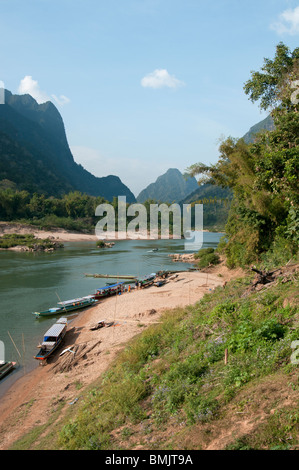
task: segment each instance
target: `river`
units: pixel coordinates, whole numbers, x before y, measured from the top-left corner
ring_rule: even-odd
[[[37,347],[45,332],[55,321],[55,317],[36,319],[32,312],[44,310],[54,306],[61,300],[67,300],[94,293],[96,289],[103,286],[114,279],[106,279],[86,277],[84,273],[93,273],[142,276],[161,270],[187,270],[191,265],[184,263],[174,263],[168,255],[174,253],[184,253],[184,240],[119,240],[112,248],[100,249],[96,248],[95,242],[74,242],[64,243],[64,248],[51,253],[35,252],[37,253],[5,251],[0,251],[0,339],[5,345],[5,360],[17,361],[19,365],[14,371],[0,382],[0,396],[23,374],[28,372],[37,366],[37,361],[32,358],[37,351]],[[204,247],[216,247],[223,234],[204,232]],[[75,317],[68,314],[68,320]],[[158,248],[158,251],[150,252],[154,248]]]

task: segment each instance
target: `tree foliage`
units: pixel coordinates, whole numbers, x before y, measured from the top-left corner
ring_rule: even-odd
[[[0,219],[3,221],[19,221],[24,219],[28,222],[34,223],[44,227],[56,226],[74,230],[89,229],[96,224],[95,210],[98,205],[107,201],[101,197],[95,197],[84,194],[77,191],[69,193],[59,198],[50,197],[48,198],[43,194],[34,193],[33,195],[26,191],[19,191],[12,187],[6,182],[4,186],[0,187]]]
[[[262,109],[272,108],[271,112],[275,126],[275,130],[260,133],[254,143],[246,144],[243,139],[226,138],[219,147],[220,154],[218,162],[210,166],[199,163],[191,166],[188,170],[190,175],[201,174],[200,181],[233,189],[234,198],[226,228],[228,239],[225,249],[230,265],[245,264],[258,259],[261,253],[270,249],[277,241],[279,237],[284,239],[289,251],[295,252],[298,246],[298,233],[299,219],[298,208],[299,198],[298,185],[299,155],[298,151],[299,137],[299,119],[297,95],[294,91],[294,84],[299,78],[299,47],[292,52],[281,42],[277,47],[274,60],[265,59],[261,72],[251,72],[251,79],[247,81],[244,87],[245,92],[253,102],[259,101]]]

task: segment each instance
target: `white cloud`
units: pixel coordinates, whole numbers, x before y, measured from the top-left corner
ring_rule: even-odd
[[[279,34],[287,34],[294,35],[299,34],[299,5],[293,9],[288,9],[279,15],[278,21],[272,24],[271,23],[271,28]]]
[[[21,94],[29,94],[39,103],[43,103],[50,100],[50,98],[46,93],[41,90],[37,81],[33,80],[32,76],[25,76],[21,81],[19,85],[18,92]]]
[[[144,77],[143,77],[140,84],[144,87],[152,88],[156,89],[165,87],[172,88],[177,88],[181,86],[184,86],[184,82],[178,80],[175,76],[171,76],[166,69],[156,69],[154,72],[150,73]]]
[[[55,101],[58,105],[62,106],[70,102],[70,99],[63,95],[57,96],[53,94],[50,96],[45,92],[41,90],[37,80],[33,80],[32,76],[26,75],[20,82],[18,89],[18,94],[29,94],[40,104],[49,101]]]
[[[58,105],[63,106],[66,104],[68,104],[70,101],[70,99],[63,95],[60,95],[60,97],[57,97],[57,96],[53,94],[51,95]]]

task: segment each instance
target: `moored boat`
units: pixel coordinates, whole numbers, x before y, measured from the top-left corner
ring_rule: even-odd
[[[124,283],[122,282],[120,283],[118,283],[110,285],[107,286],[96,290],[96,293],[92,296],[96,299],[104,298],[107,297],[121,293],[124,291]]]
[[[45,361],[58,347],[62,342],[66,333],[67,327],[67,319],[63,317],[58,320],[44,335],[42,345],[38,345],[39,351],[34,358],[41,361]]]
[[[4,361],[0,361],[0,380],[15,368],[16,364],[16,362],[12,362],[10,361],[6,362]]]
[[[145,288],[143,287],[148,287],[153,284],[156,277],[156,273],[151,273],[150,275],[140,278],[136,279],[135,285],[137,286],[135,287]]]
[[[84,297],[70,300],[57,303],[58,307],[54,307],[44,311],[38,312],[32,312],[37,317],[50,316],[64,314],[75,311],[76,310],[85,308],[92,305],[96,301],[95,296],[92,295]]]

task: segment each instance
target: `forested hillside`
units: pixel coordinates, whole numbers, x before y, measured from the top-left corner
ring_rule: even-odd
[[[69,147],[62,118],[54,104],[49,101],[40,105],[29,95],[14,95],[5,89],[5,104],[0,106],[0,180],[7,180],[15,184],[16,189],[56,197],[66,194],[71,191],[79,191],[94,196],[100,196],[110,201],[116,196],[123,195],[127,197],[128,202],[135,202],[135,197],[129,189],[123,184],[118,176],[96,177],[87,171],[80,165],[75,162]]]

